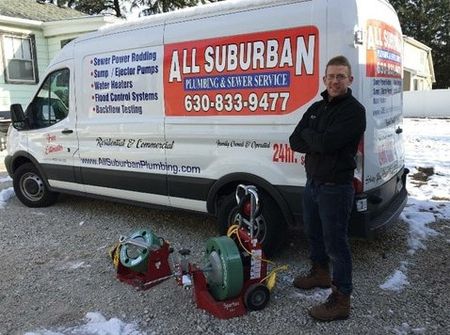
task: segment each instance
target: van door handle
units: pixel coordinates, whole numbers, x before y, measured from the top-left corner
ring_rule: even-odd
[[[399,127],[398,127],[395,132],[397,133],[395,134],[401,134],[403,131],[403,129]]]
[[[73,130],[69,129],[64,129],[63,131],[62,129],[62,134],[69,134],[73,133]]]

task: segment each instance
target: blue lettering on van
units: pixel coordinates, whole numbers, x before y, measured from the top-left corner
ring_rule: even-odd
[[[108,70],[94,70],[93,73],[94,78],[108,78],[109,74]]]
[[[111,80],[111,88],[114,89],[124,89],[128,88],[132,89],[133,87],[133,81],[129,80],[130,81],[118,80]]]
[[[129,92],[127,93],[110,93],[109,95],[112,102],[115,101],[115,102],[130,101],[130,94]]]
[[[378,58],[381,59],[387,60],[399,63],[401,63],[401,56],[398,54],[394,52],[388,51],[390,50],[377,49],[376,52]]]
[[[97,94],[97,92],[94,96],[96,102],[107,102],[109,101],[109,97],[108,94]]]
[[[188,91],[205,90],[230,89],[270,88],[289,87],[291,81],[290,72],[286,71],[282,72],[256,73],[252,74],[211,76],[193,77],[188,77],[184,78],[184,90]]]
[[[137,74],[149,74],[151,75],[159,72],[157,71],[159,70],[157,65],[147,66],[142,66],[138,65],[136,68],[137,70]]]
[[[96,104],[95,109],[96,114],[116,114],[120,113],[120,107],[116,106],[108,105],[101,106],[97,105]]]
[[[110,83],[105,81],[96,81],[95,80],[94,85],[95,90],[106,90],[110,88]]]
[[[112,63],[115,64],[125,63],[129,62],[130,58],[130,55],[112,55]]]
[[[158,53],[154,52],[144,51],[146,52],[134,53],[134,51],[131,55],[131,60],[132,62],[145,61],[155,61],[157,58],[157,54]]]
[[[104,65],[109,65],[110,63],[110,57],[105,57],[99,58],[95,57],[93,58],[95,59],[91,60],[91,64],[95,65],[93,66]]]
[[[143,110],[142,106],[130,105],[121,105],[122,114],[137,114],[141,115],[143,114]]]
[[[143,92],[135,93],[137,92],[132,92],[132,100],[137,102],[144,101],[154,101],[159,99],[158,94],[157,92]]]
[[[126,67],[120,68],[122,67],[116,67],[113,72],[116,77],[126,76],[131,75],[135,75],[136,73],[136,68],[134,67]]]

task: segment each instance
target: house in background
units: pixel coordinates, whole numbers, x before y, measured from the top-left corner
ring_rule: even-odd
[[[432,90],[432,86],[435,81],[435,77],[432,57],[431,52],[431,48],[411,37],[403,36],[404,43],[403,58],[404,71],[403,86],[403,91],[417,91]]]
[[[69,8],[64,8],[51,4],[46,4],[36,0],[0,0],[0,150],[2,139],[9,123],[9,111],[11,103],[21,103],[25,109],[33,94],[46,68],[51,60],[62,47],[73,39],[82,34],[93,31],[107,24],[117,22],[118,18],[111,16],[91,16]]]
[[[418,118],[424,117],[435,118],[450,118],[450,113],[448,107],[450,104],[450,89],[432,89],[432,86],[435,81],[435,76],[431,52],[431,48],[411,37],[404,36],[404,44],[403,57],[404,73],[403,83],[404,87],[403,102],[403,116]]]

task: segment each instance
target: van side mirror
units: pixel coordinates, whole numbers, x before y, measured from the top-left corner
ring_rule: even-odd
[[[10,108],[11,117],[12,123],[12,125],[15,129],[20,130],[26,129],[26,119],[21,104],[12,104]]]

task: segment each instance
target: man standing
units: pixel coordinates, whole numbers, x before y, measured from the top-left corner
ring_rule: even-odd
[[[366,127],[365,108],[353,97],[350,86],[353,80],[350,62],[343,56],[336,56],[328,62],[323,80],[327,90],[321,93],[323,99],[314,103],[309,107],[289,139],[291,147],[294,151],[306,153],[305,164],[307,179],[303,197],[303,221],[308,240],[312,266],[309,275],[295,277],[294,286],[301,289],[324,288],[332,287],[332,292],[325,303],[314,307],[310,311],[310,315],[318,320],[327,321],[348,318],[350,311],[350,297],[352,290],[352,264],[351,253],[348,241],[348,225],[353,204],[354,190],[352,183],[356,166],[355,157],[358,145]],[[332,276],[330,275],[329,261],[332,267]]]

